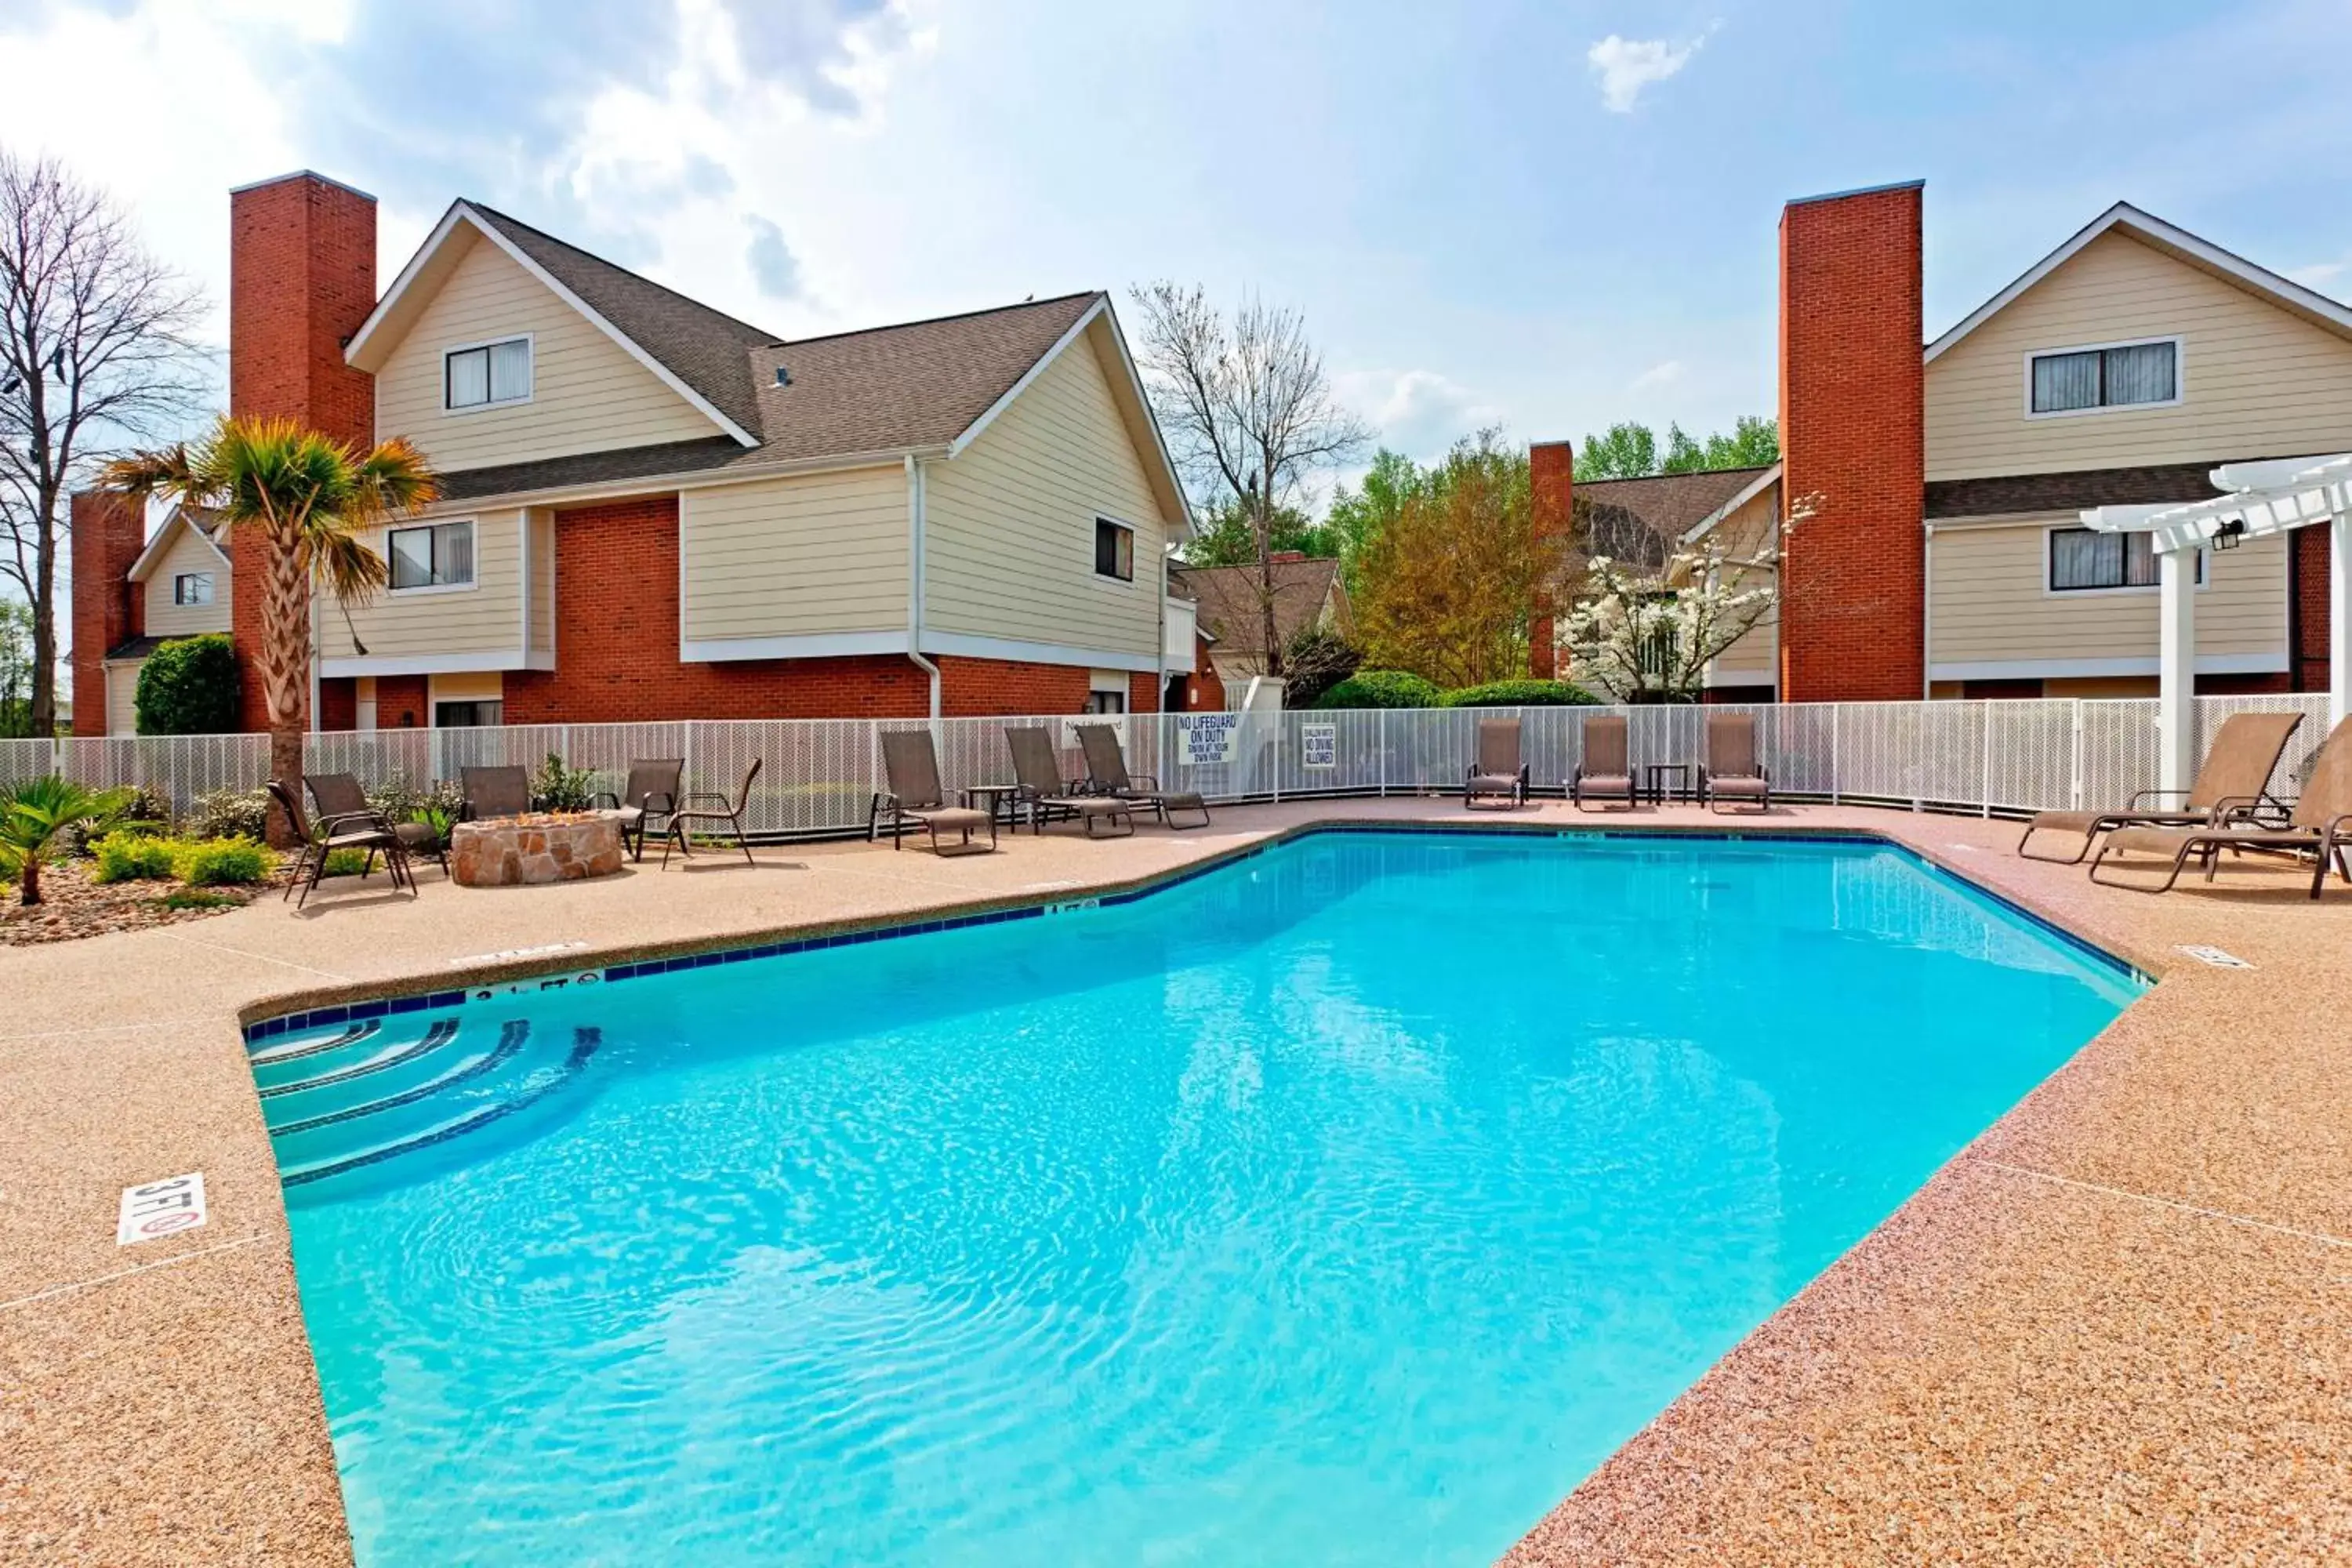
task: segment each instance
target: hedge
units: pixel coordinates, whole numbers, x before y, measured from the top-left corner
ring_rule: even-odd
[[[142,665],[134,693],[135,727],[140,735],[228,734],[239,728],[241,714],[239,675],[231,637],[226,634],[211,634],[163,642]]]
[[[1451,708],[1492,707],[1576,706],[1600,705],[1601,700],[1584,689],[1570,682],[1526,679],[1496,681],[1446,691],[1441,697],[1439,705]]]
[[[1443,694],[1437,687],[1421,676],[1400,670],[1361,670],[1325,690],[1311,707],[1319,710],[1419,709],[1438,706]]]

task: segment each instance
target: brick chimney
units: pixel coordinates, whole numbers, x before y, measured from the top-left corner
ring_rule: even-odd
[[[142,597],[126,575],[144,546],[144,509],[114,494],[94,490],[74,493],[69,503],[71,659],[74,733],[78,735],[104,735],[108,718],[104,660],[110,649],[143,634]]]
[[[1532,532],[1539,539],[1566,536],[1571,529],[1573,456],[1571,444],[1566,441],[1533,443],[1529,448]],[[1554,640],[1554,607],[1549,591],[1539,589],[1530,623],[1528,661],[1530,676],[1539,679],[1558,679],[1558,663]]]
[[[1785,541],[1780,610],[1782,700],[1916,700],[1925,696],[1924,352],[1921,283],[1922,181],[1789,202],[1780,225],[1780,370],[1779,411],[1786,504],[1810,500],[1815,510]]]
[[[376,207],[374,197],[314,173],[303,171],[236,189],[231,193],[230,413],[292,417],[356,448],[373,444],[373,378],[344,363],[343,348],[375,304]],[[263,550],[247,530],[231,530],[231,555],[236,587],[231,605],[239,658],[249,666],[259,635]],[[257,678],[244,681],[247,730],[267,728],[266,695]]]

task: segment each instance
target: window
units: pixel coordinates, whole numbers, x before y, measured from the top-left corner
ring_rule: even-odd
[[[2178,342],[2170,340],[2035,355],[2031,360],[2031,411],[2035,414],[2066,413],[2105,407],[2173,403],[2179,399]]]
[[[437,700],[435,705],[434,720],[436,728],[496,727],[501,724],[503,705],[500,700]]]
[[[2049,587],[2054,593],[2155,587],[2159,582],[2159,570],[2152,535],[2143,532],[2101,532],[2083,528],[2060,528],[2050,531]],[[2206,575],[2205,551],[2197,552],[2195,580],[2201,586]]]
[[[1097,518],[1096,521],[1096,554],[1095,570],[1097,574],[1123,581],[1132,581],[1134,573],[1133,557],[1134,534],[1131,529],[1107,519]]]
[[[474,582],[474,523],[469,521],[392,530],[389,536],[389,587],[394,591],[471,585]]]
[[[173,604],[183,606],[209,605],[214,602],[214,576],[211,573],[178,574],[173,579]]]
[[[532,361],[530,339],[518,338],[498,342],[450,351],[445,355],[445,408],[456,410],[528,401],[532,395]]]

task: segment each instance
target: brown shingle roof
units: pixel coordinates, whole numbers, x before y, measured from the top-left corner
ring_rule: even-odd
[[[1927,482],[1925,488],[1925,515],[1928,520],[2073,510],[2106,505],[2161,504],[2205,500],[2222,493],[2210,483],[2210,470],[2228,458],[2208,461]]]
[[[1578,499],[1622,510],[1672,543],[1738,495],[1770,467],[1766,466],[1669,474],[1633,479],[1574,482],[1572,494]]]
[[[1256,657],[1265,653],[1264,621],[1260,568],[1255,565],[1209,567],[1171,566],[1171,580],[1174,591],[1197,601],[1199,625],[1210,633],[1221,653]],[[1277,635],[1285,645],[1317,621],[1332,592],[1339,563],[1333,558],[1274,562],[1274,597]]]

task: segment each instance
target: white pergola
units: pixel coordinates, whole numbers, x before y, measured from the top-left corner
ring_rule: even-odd
[[[2192,708],[2195,655],[2195,551],[2320,525],[2330,527],[2329,632],[2331,723],[2341,723],[2352,710],[2352,453],[2223,465],[2210,472],[2214,487],[2228,493],[2205,501],[2168,506],[2108,506],[2082,511],[2084,525],[2102,532],[2149,532],[2158,563],[2160,618],[2159,661],[2160,788],[2185,791],[2195,772]]]

